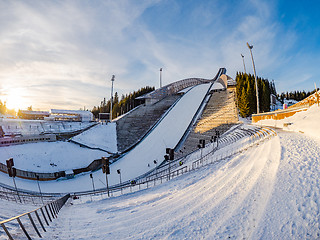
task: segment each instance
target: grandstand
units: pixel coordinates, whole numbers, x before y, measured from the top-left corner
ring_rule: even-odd
[[[93,115],[90,111],[74,110],[65,110],[51,109],[50,113],[50,117],[54,118],[55,121],[73,121],[86,122],[93,121]]]
[[[155,103],[146,105],[142,105],[138,106],[135,110],[130,112],[121,118],[116,121],[117,127],[117,139],[118,151],[122,152],[134,144],[146,134],[159,119],[169,108],[172,104],[181,97],[178,95],[171,95]]]
[[[19,118],[23,119],[36,120],[44,120],[45,118],[50,116],[50,113],[46,111],[34,111],[24,110],[20,110],[18,113]]]
[[[93,115],[92,113],[88,111],[76,110],[67,110],[51,109],[51,111],[50,112],[44,111],[35,111],[23,110],[19,111],[18,116],[20,119],[35,120],[59,121],[69,121],[86,122],[93,121]]]
[[[213,85],[209,94],[209,99],[206,104],[201,116],[192,127],[188,136],[183,144],[179,146],[176,150],[177,157],[185,155],[197,149],[198,148],[199,140],[202,139],[208,142],[216,135],[218,131],[220,135],[227,131],[231,127],[238,122],[238,112],[236,102],[236,94],[235,81],[230,77],[224,74],[213,84]]]

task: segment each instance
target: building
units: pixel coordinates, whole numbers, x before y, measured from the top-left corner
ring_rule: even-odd
[[[18,114],[18,115],[20,119],[37,120],[58,121],[71,121],[84,122],[88,122],[93,121],[93,115],[92,113],[88,111],[76,110],[65,110],[51,109],[51,111],[50,112],[42,111],[36,111],[20,110]]]
[[[34,111],[24,110],[20,110],[18,113],[19,118],[23,119],[36,120],[44,120],[45,117],[49,117],[50,115],[50,113],[46,111]]]
[[[93,121],[93,115],[90,111],[74,110],[67,110],[51,109],[50,114],[50,118],[54,119],[56,121],[75,121],[86,122]]]

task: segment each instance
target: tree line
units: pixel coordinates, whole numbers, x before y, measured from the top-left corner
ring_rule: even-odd
[[[284,99],[292,99],[298,101],[300,101],[306,98],[316,92],[314,91],[316,90],[306,92],[306,91],[302,90],[304,91],[300,91],[282,92],[282,93],[277,95],[278,99],[283,103],[284,103]]]
[[[115,118],[121,115],[126,113],[139,105],[144,103],[144,100],[140,100],[136,98],[145,94],[151,92],[155,90],[155,87],[145,86],[147,87],[143,87],[138,90],[128,94],[124,95],[121,96],[120,100],[117,92],[116,92],[113,99],[112,114],[112,118]],[[92,110],[92,112],[97,119],[99,114],[100,113],[110,113],[111,99],[110,99],[106,101],[106,97],[101,101],[99,106],[94,106]]]
[[[241,117],[247,117],[257,112],[257,105],[256,94],[255,79],[253,75],[240,72],[237,72],[236,79],[237,84],[236,85],[236,90],[237,94],[236,95],[239,111]],[[274,82],[270,82],[268,79],[264,79],[260,77],[257,77],[257,81],[259,96],[259,104],[260,112],[265,112],[270,111],[270,95],[272,94],[277,95],[276,90]]]
[[[6,106],[6,102],[2,102],[0,99],[0,114],[4,114],[2,115],[8,114],[14,116],[16,115],[16,111],[13,109],[8,109]]]

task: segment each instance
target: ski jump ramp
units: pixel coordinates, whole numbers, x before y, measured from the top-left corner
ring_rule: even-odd
[[[188,90],[172,108],[168,110],[165,116],[143,140],[138,145],[115,162],[110,165],[110,176],[108,174],[109,186],[119,184],[119,175],[116,170],[120,169],[121,173],[122,182],[130,181],[142,175],[156,167],[154,161],[155,159],[159,165],[164,159],[166,148],[174,148],[178,143],[196,114],[201,104],[212,86],[212,82],[197,85]],[[42,182],[41,185],[42,191],[48,193],[57,192],[62,193],[67,192],[92,191],[92,183],[88,173],[83,175],[76,176],[73,179],[56,181]],[[92,173],[96,189],[105,188],[106,175],[100,170]],[[16,179],[18,187],[21,189],[37,191],[37,187],[35,182],[21,179]],[[0,181],[5,184],[12,185],[11,179],[7,178]]]

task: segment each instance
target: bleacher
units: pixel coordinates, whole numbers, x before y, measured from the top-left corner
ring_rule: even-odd
[[[211,92],[211,96],[204,110],[200,119],[198,119],[189,135],[180,149],[177,150],[176,154],[177,158],[183,156],[197,149],[198,144],[200,139],[204,139],[206,142],[210,141],[212,137],[216,135],[216,131],[219,131],[220,135],[221,135],[233,126],[238,122],[238,114],[236,104],[235,87],[229,87],[224,91],[219,91]]]
[[[127,114],[121,118],[116,121],[117,125],[117,141],[118,151],[121,152],[134,144],[145,135],[148,131],[161,117],[180,96],[178,95],[172,95],[167,97],[153,104],[141,106],[133,111]]]
[[[33,135],[47,133],[59,133],[72,132],[80,130],[86,128],[90,126],[95,123],[89,122],[62,122],[56,121],[34,120],[21,120],[13,119],[15,120],[9,119],[11,120],[1,120],[0,125],[1,126],[5,136],[10,136],[15,135],[13,136],[22,135],[24,136],[29,135]]]

